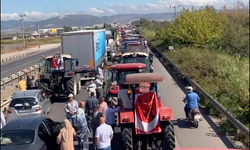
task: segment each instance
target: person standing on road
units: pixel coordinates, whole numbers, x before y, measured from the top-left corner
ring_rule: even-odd
[[[97,79],[95,80],[96,90],[96,96],[98,100],[99,98],[99,97],[103,96],[103,88],[102,90],[103,86],[103,79],[98,75],[97,74]]]
[[[94,106],[94,112],[92,116],[91,125],[93,135],[93,139],[95,136],[96,129],[99,125],[99,118],[102,117],[102,113],[101,113],[98,111],[100,106],[98,104]]]
[[[95,135],[95,149],[100,150],[111,150],[111,141],[113,138],[113,131],[110,125],[108,125],[105,123],[105,119],[102,117],[100,117],[99,122],[99,127],[97,127]]]
[[[89,142],[88,137],[89,131],[86,118],[85,117],[84,107],[85,105],[84,101],[82,101],[79,103],[79,107],[77,113],[76,120],[76,124],[77,132],[76,130],[77,136],[79,149],[77,150],[88,150],[89,148]]]
[[[19,91],[23,91],[27,90],[27,86],[26,81],[25,81],[23,76],[20,77],[20,82],[19,80],[18,85],[15,86],[20,89],[19,90]]]
[[[106,102],[105,103],[105,98],[104,97],[100,97],[99,99],[100,109],[99,107],[99,112],[103,114],[101,115],[105,118],[103,119],[106,119],[106,112],[108,108],[108,106]]]
[[[115,113],[119,111],[120,109],[120,107],[113,108],[113,103],[111,102],[109,102],[108,105],[109,106],[107,110],[106,111],[106,123],[111,126],[114,131],[114,127],[116,126],[115,117]]]
[[[66,117],[70,122],[72,125],[73,126],[75,126],[76,113],[78,109],[78,104],[76,100],[74,100],[74,96],[73,94],[69,94],[68,96],[69,100],[65,103],[64,109],[66,113]]]
[[[91,126],[92,117],[94,112],[94,108],[98,103],[99,105],[99,101],[96,99],[95,94],[94,92],[91,92],[91,97],[87,99],[85,109],[86,107],[86,111],[87,115],[88,126],[90,130],[92,129]]]
[[[90,84],[88,85],[86,89],[87,89],[89,97],[91,97],[91,92],[94,92],[96,97],[96,89],[97,89],[96,85],[93,80],[90,80]]]
[[[31,82],[31,89],[37,89],[38,87],[38,82],[34,75],[32,75]]]
[[[29,73],[30,72],[26,72],[26,77],[27,75],[26,82],[27,86],[26,84],[28,90],[31,89],[31,79]]]
[[[120,107],[113,108],[113,103],[111,102],[108,103],[109,106],[106,112],[106,124],[110,125],[112,128],[114,133],[115,130],[114,129],[116,125],[115,114],[117,112],[120,110]],[[111,149],[113,149],[113,141],[111,141]]]
[[[64,122],[64,126],[60,131],[57,137],[57,144],[60,144],[60,150],[74,150],[74,136],[76,136],[76,133],[74,129],[69,121],[70,120],[65,119]]]
[[[147,41],[148,40],[144,39],[144,48],[147,48]]]
[[[6,124],[6,120],[4,115],[2,111],[1,112],[1,130]]]

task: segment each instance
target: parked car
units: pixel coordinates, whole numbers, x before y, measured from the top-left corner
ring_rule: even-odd
[[[15,118],[33,117],[35,116],[39,117],[41,116],[45,116],[50,112],[51,108],[50,96],[48,96],[45,92],[45,91],[38,89],[33,90],[19,91],[13,94],[11,99],[12,99],[9,106],[6,117],[7,122]]]
[[[44,117],[32,117],[28,118],[21,118],[13,119],[4,126],[1,131],[1,150],[58,150],[60,149],[58,144],[56,143],[57,137],[59,133],[63,126],[63,123],[59,122],[56,122],[48,118]]]

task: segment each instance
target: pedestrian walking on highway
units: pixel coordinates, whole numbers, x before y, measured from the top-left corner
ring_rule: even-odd
[[[17,83],[19,84],[15,86],[20,89],[18,90],[20,91],[24,91],[28,88],[27,87],[26,81],[25,81],[23,76],[19,76],[21,77],[19,79],[21,80]]]
[[[70,122],[72,125],[73,126],[75,126],[76,113],[78,109],[78,104],[76,100],[74,100],[74,98],[73,94],[69,94],[68,97],[69,99],[65,104],[64,108],[66,113],[66,117]]]
[[[97,77],[95,81],[96,89],[96,96],[98,100],[99,98],[99,97],[103,96],[103,80],[98,74]]]
[[[111,126],[114,131],[114,127],[116,126],[115,116],[115,113],[119,111],[120,109],[120,107],[112,108],[114,107],[112,102],[109,102],[108,105],[109,106],[107,110],[106,111],[106,123]]]
[[[101,67],[99,65],[98,70],[98,76],[102,79],[104,79],[103,71]]]
[[[88,85],[86,89],[87,89],[89,97],[91,97],[91,92],[94,92],[96,97],[96,89],[97,89],[96,85],[93,80],[90,80],[90,84]]]
[[[97,127],[95,135],[95,149],[100,150],[111,150],[111,141],[113,138],[113,131],[110,125],[108,125],[105,123],[105,119],[102,117],[100,117],[99,122],[100,125]]]
[[[76,130],[78,142],[79,149],[77,150],[88,150],[89,148],[89,142],[88,138],[89,130],[85,116],[84,108],[85,104],[82,100],[79,104],[79,107],[77,112],[76,121],[76,126],[77,130]]]
[[[27,86],[26,84],[28,90],[31,89],[31,79],[29,73],[30,72],[26,72],[26,82]]]
[[[85,116],[85,102],[84,101],[80,101],[79,103],[79,107],[77,112],[79,112]]]
[[[120,107],[113,108],[113,103],[111,102],[109,102],[108,105],[109,106],[106,112],[106,124],[110,125],[112,128],[114,133],[115,130],[114,129],[116,125],[115,114],[117,112],[120,110]],[[113,141],[111,141],[111,149],[113,149]]]
[[[103,119],[106,119],[106,112],[108,108],[108,106],[106,102],[105,103],[105,98],[104,97],[100,97],[99,99],[100,109],[99,107],[99,112],[103,114],[101,115],[105,118]]]
[[[38,81],[35,77],[33,74],[30,82],[31,82],[31,88],[29,89],[37,89],[38,87]]]
[[[99,104],[98,104],[94,106],[94,112],[92,116],[91,125],[93,135],[93,139],[95,137],[95,133],[96,129],[99,125],[99,118],[102,117],[102,113],[99,112],[99,106],[100,108]]]
[[[6,124],[6,120],[4,115],[2,111],[1,112],[1,130]]]
[[[99,104],[99,101],[96,99],[95,94],[94,92],[91,92],[91,97],[87,99],[85,109],[86,107],[87,118],[88,126],[90,130],[92,129],[91,126],[92,117],[94,112],[94,107]]]
[[[65,119],[64,122],[64,127],[61,129],[57,138],[57,144],[60,144],[60,150],[74,150],[74,138],[76,135],[76,133],[74,129],[69,121],[70,120]]]

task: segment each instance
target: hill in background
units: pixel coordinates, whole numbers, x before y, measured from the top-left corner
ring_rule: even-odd
[[[106,23],[115,23],[113,22],[122,23],[129,23],[135,20],[142,18],[144,18],[152,20],[172,20],[174,16],[174,13],[152,13],[148,14],[124,14],[109,16],[103,16],[101,17],[89,15],[76,14],[78,15],[66,15],[62,17],[55,17],[48,19],[36,22],[32,21],[25,21],[25,27],[32,31],[37,30],[37,24],[39,24],[40,28],[41,29],[52,28],[56,28],[66,26],[87,26],[95,24]],[[21,26],[21,21],[11,20],[9,21],[1,21],[1,31],[2,33],[7,32],[20,32]]]

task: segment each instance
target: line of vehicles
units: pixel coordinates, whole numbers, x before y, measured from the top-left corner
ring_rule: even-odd
[[[105,30],[90,30],[67,32],[61,34],[61,39],[62,53],[51,56],[41,58],[39,70],[39,85],[38,90],[21,91],[14,94],[10,106],[8,124],[1,130],[1,149],[5,150],[9,149],[46,150],[57,150],[58,146],[55,141],[57,135],[62,127],[62,123],[54,121],[45,117],[50,111],[51,107],[51,103],[49,102],[50,96],[57,97],[71,93],[76,95],[81,91],[81,86],[91,79],[95,79],[99,69],[103,69],[105,86],[103,91],[107,102],[112,102],[115,107],[120,105],[121,109],[116,115],[117,126],[121,128],[121,141],[123,145],[121,148],[125,150],[141,150],[152,149],[173,150],[175,147],[175,133],[172,121],[174,119],[171,107],[162,105],[158,83],[164,81],[163,75],[154,73],[153,64],[153,55],[145,43],[145,39],[132,25],[125,28],[117,28],[117,33],[119,45],[107,48],[107,39],[105,34]],[[28,119],[28,117],[33,115],[38,117]],[[27,115],[32,111],[32,115]],[[14,118],[23,118],[18,120]]]

